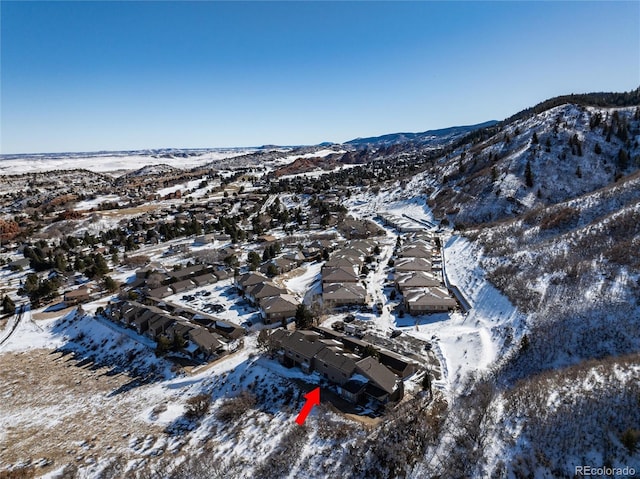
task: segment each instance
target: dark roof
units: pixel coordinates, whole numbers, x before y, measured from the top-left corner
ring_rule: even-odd
[[[205,274],[193,278],[193,281],[198,285],[209,284],[213,283],[217,281],[217,279],[213,274],[209,273],[205,273]]]
[[[270,338],[275,344],[281,345],[282,341],[286,338],[291,334],[283,329],[279,329],[271,333]]]
[[[167,330],[168,336],[174,336],[183,337],[183,338],[187,335],[190,330],[194,329],[194,326],[180,322],[176,322],[171,326]]]
[[[237,283],[243,287],[245,287],[256,284],[262,283],[268,281],[267,277],[261,274],[251,272],[253,273],[246,273],[238,277]]]
[[[247,293],[251,295],[256,298],[264,298],[269,297],[276,296],[288,293],[286,289],[278,287],[274,283],[270,282],[263,282],[265,283],[260,283],[247,288]]]
[[[374,383],[368,382],[365,389],[366,394],[380,401],[384,401],[384,400],[387,395],[392,393],[388,392],[378,387]]]
[[[379,359],[380,363],[386,366],[392,370],[399,373],[404,375],[407,371],[410,375],[410,373],[415,371],[415,364],[412,360],[394,352],[380,349],[379,351]],[[406,369],[409,368],[409,371]]]
[[[213,351],[217,350],[223,347],[222,343],[210,332],[203,328],[198,328],[190,331],[189,333],[189,337],[191,341],[200,347]]]
[[[222,270],[217,270],[213,272],[214,276],[219,280],[227,279],[228,278],[232,276],[233,276],[233,271],[226,269],[220,269]]]
[[[191,280],[183,280],[185,281],[180,281],[172,284],[171,283],[170,288],[177,292],[183,291],[185,290],[194,288],[197,285]]]
[[[165,329],[175,321],[171,318],[166,316],[156,316],[151,318],[149,322],[149,328],[152,329],[158,328]]]
[[[344,334],[322,326],[313,326],[311,329],[320,333],[325,337],[332,339],[342,339],[344,336]]]
[[[243,336],[245,332],[243,328],[237,325],[227,322],[219,320],[216,320],[214,324],[215,329],[221,332],[223,335],[228,336],[234,339]]]
[[[329,267],[322,270],[322,278],[323,282],[332,282],[337,283],[345,281],[358,281],[358,275],[352,267],[347,267],[344,266],[340,267]]]
[[[356,347],[365,348],[365,347],[370,345],[370,343],[358,339],[354,337],[348,336],[347,337],[346,335],[341,338],[346,347],[350,349],[355,349]]]
[[[146,284],[146,278],[136,277],[136,278],[133,282],[125,284],[125,287],[132,288],[130,289],[135,289]]]
[[[329,283],[323,286],[323,299],[334,300],[334,299],[341,300],[361,300],[366,298],[367,293],[364,287],[357,283]]]
[[[325,348],[319,351],[315,357],[316,359],[325,363],[335,368],[349,376],[353,373],[356,368],[356,362],[342,354],[325,347]]]
[[[366,377],[378,387],[390,394],[394,391],[397,379],[395,374],[373,357],[370,356],[357,362],[357,370]]]
[[[362,382],[355,379],[351,379],[341,386],[344,390],[352,394],[358,394],[362,392],[365,388],[367,384]]]
[[[310,359],[314,357],[319,351],[325,347],[322,343],[310,341],[302,334],[297,331],[282,341],[282,347],[294,353],[297,353],[306,358]]]
[[[405,257],[405,258],[398,259],[395,263],[395,267],[396,271],[431,271],[432,267],[432,262],[424,258]]]
[[[174,278],[180,279],[185,278],[201,271],[206,267],[203,265],[195,265],[175,271],[170,272],[169,275]]]
[[[155,298],[163,298],[170,295],[174,294],[172,289],[167,286],[163,286],[149,291],[148,295]]]
[[[286,294],[280,294],[282,295],[267,297],[260,300],[260,306],[263,310],[265,314],[270,314],[291,312],[295,312],[299,304],[293,296]]]

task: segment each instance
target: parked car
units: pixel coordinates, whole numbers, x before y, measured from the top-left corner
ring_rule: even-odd
[[[344,331],[345,327],[344,322],[342,321],[335,321],[331,326],[332,329],[336,331]]]
[[[390,336],[391,338],[395,338],[401,335],[402,333],[402,331],[397,329],[392,331]]]
[[[352,314],[350,314],[346,316],[344,320],[345,323],[350,323],[354,321],[356,319],[354,315]]]

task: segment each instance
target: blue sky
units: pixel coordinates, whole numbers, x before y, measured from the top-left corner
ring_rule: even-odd
[[[403,131],[419,131],[504,118],[549,97],[561,94],[595,91],[628,91],[640,85],[640,2],[149,2],[15,2],[1,1],[1,153],[114,150],[171,147],[218,147],[272,144],[312,144]]]

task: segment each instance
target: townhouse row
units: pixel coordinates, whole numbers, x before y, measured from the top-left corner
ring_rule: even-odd
[[[239,349],[243,346],[244,329],[232,323],[201,314],[195,314],[188,318],[181,315],[179,311],[171,312],[156,306],[143,304],[135,301],[124,301],[110,304],[104,314],[113,321],[135,330],[137,333],[157,342],[164,338],[178,351],[186,354],[194,359],[213,360]]]
[[[366,305],[371,301],[366,289],[360,282],[368,258],[372,258],[377,243],[372,240],[353,240],[339,250],[333,253],[330,259],[326,261],[321,270],[322,284],[322,294],[323,304],[329,308],[334,308],[351,305]]]
[[[326,328],[317,327],[312,330],[300,330],[293,332],[278,329],[270,336],[276,356],[283,365],[290,367],[298,367],[306,373],[316,372],[335,385],[338,393],[341,397],[353,403],[361,403],[372,400],[379,404],[399,401],[404,396],[404,386],[403,379],[416,372],[418,366],[410,360],[390,351],[381,350],[359,339],[337,333]]]
[[[409,236],[403,245],[397,248],[394,266],[394,284],[398,292],[402,293],[404,309],[410,314],[415,315],[439,312],[445,312],[457,308],[457,303],[443,283],[441,256],[435,240],[429,233],[416,233]]]

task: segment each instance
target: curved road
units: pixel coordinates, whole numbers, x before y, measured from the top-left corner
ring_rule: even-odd
[[[16,313],[13,317],[15,318],[14,322],[11,326],[7,328],[8,332],[4,338],[0,339],[0,346],[2,346],[5,342],[9,340],[12,335],[19,325],[23,317],[24,313],[26,309],[26,305],[18,305],[16,309]]]

